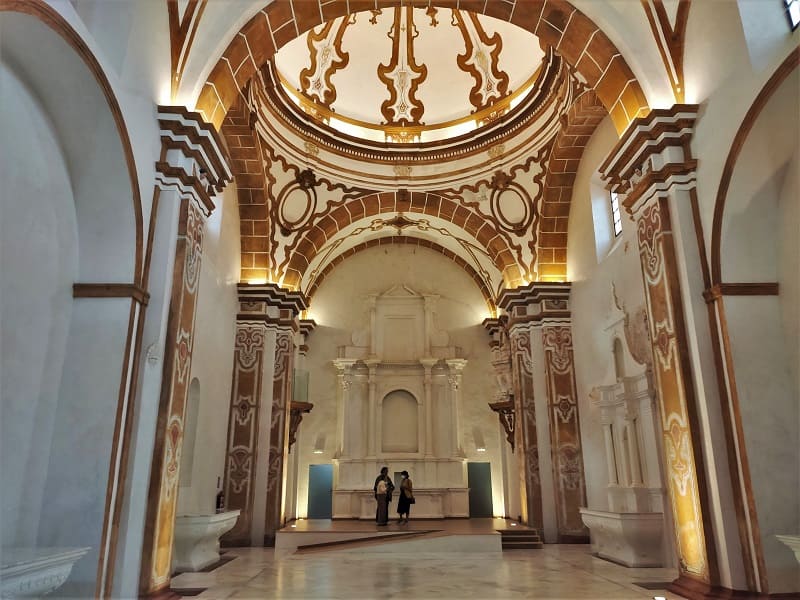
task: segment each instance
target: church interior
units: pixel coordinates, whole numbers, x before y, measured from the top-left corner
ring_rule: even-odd
[[[800,0],[0,0],[0,598],[377,598],[800,598]],[[376,477],[384,465],[395,485],[387,528],[376,525]],[[403,471],[414,484],[409,522],[396,522]]]

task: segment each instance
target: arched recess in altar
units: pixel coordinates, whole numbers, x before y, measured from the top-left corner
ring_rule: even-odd
[[[387,453],[419,453],[418,432],[419,428],[418,409],[418,399],[411,393],[401,388],[390,392],[382,398],[382,452]]]

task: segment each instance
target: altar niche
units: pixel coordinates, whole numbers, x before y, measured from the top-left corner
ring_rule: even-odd
[[[449,345],[449,334],[436,328],[435,313],[438,296],[421,294],[404,285],[397,285],[382,293],[365,298],[365,327],[352,333],[352,345],[340,347],[333,363],[338,373],[337,400],[338,412],[333,517],[375,519],[375,503],[372,490],[374,479],[382,466],[388,466],[390,472],[409,471],[412,475],[416,497],[415,516],[424,518],[469,517],[466,463],[460,441],[461,374],[467,363],[457,347]],[[398,493],[391,503],[396,504]]]

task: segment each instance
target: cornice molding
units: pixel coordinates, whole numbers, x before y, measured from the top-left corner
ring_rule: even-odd
[[[541,306],[544,301],[561,302],[567,310],[571,287],[571,282],[533,282],[527,285],[512,289],[503,290],[498,297],[498,306],[510,314],[520,307],[525,308]]]
[[[291,311],[292,317],[296,317],[302,311],[308,308],[307,300],[301,292],[289,290],[281,287],[274,283],[256,284],[238,283],[237,288],[240,303],[264,303],[268,307]],[[250,313],[245,311],[245,319],[251,318]],[[257,317],[258,313],[254,312],[252,316]]]
[[[219,135],[213,125],[205,122],[199,113],[190,111],[183,106],[158,106],[158,120],[162,142],[167,148],[181,150],[185,157],[195,161],[200,173],[208,179],[209,185],[218,194],[233,178],[226,150]]]
[[[282,119],[287,128],[327,150],[361,161],[397,164],[425,164],[445,160],[452,160],[461,156],[484,151],[510,137],[537,120],[544,108],[559,100],[560,83],[569,75],[562,60],[555,51],[550,50],[544,58],[542,67],[532,92],[512,110],[496,120],[472,132],[445,140],[419,143],[388,144],[352,137],[328,127],[302,112],[284,91],[273,66],[269,64],[261,69],[264,85],[258,85],[253,101],[259,106],[259,117],[264,118],[263,110],[269,109],[269,113]]]
[[[634,120],[600,167],[601,176],[611,190],[626,196],[623,203],[627,211],[633,215],[651,198],[668,188],[679,187],[687,189],[694,187],[697,161],[692,158],[690,146],[699,109],[699,105],[677,104],[668,109],[658,109],[651,111],[649,115]]]

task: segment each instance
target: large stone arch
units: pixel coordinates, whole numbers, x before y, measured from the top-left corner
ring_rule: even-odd
[[[544,186],[541,213],[537,235],[538,278],[542,281],[565,281],[567,276],[568,223],[574,182],[585,148],[598,125],[606,115],[606,111],[595,94],[589,91],[577,98],[563,119],[562,126],[553,144],[548,163]]]
[[[508,287],[514,287],[522,282],[522,272],[505,237],[499,233],[489,221],[475,212],[460,205],[454,201],[432,193],[411,193],[409,200],[393,191],[363,196],[347,202],[316,221],[294,242],[287,253],[288,257],[281,269],[284,285],[298,287],[308,267],[323,247],[341,231],[357,221],[382,215],[389,217],[399,213],[440,217],[447,220],[473,238],[476,244],[490,256],[493,263],[503,276],[504,281]]]
[[[619,133],[623,132],[632,120],[649,112],[647,100],[637,79],[618,49],[595,23],[566,0],[518,0],[514,2],[456,2],[445,0],[418,3],[443,8],[457,7],[512,23],[538,36],[541,45],[552,46],[586,80],[610,115]],[[323,22],[354,12],[403,4],[403,0],[330,2],[319,0],[277,0],[260,11],[236,34],[211,72],[198,97],[195,109],[218,128],[243,88],[263,64],[273,56],[277,50],[300,35]]]
[[[467,262],[455,253],[435,242],[417,237],[404,235],[394,235],[366,241],[342,252],[332,259],[319,273],[304,292],[311,305],[314,294],[321,284],[334,268],[340,264],[346,259],[362,251],[378,246],[382,247],[386,246],[399,245],[415,246],[427,248],[436,252],[451,260],[464,270],[475,283],[479,289],[486,302],[487,306],[493,315],[496,311],[496,304],[494,294],[482,276]]]

